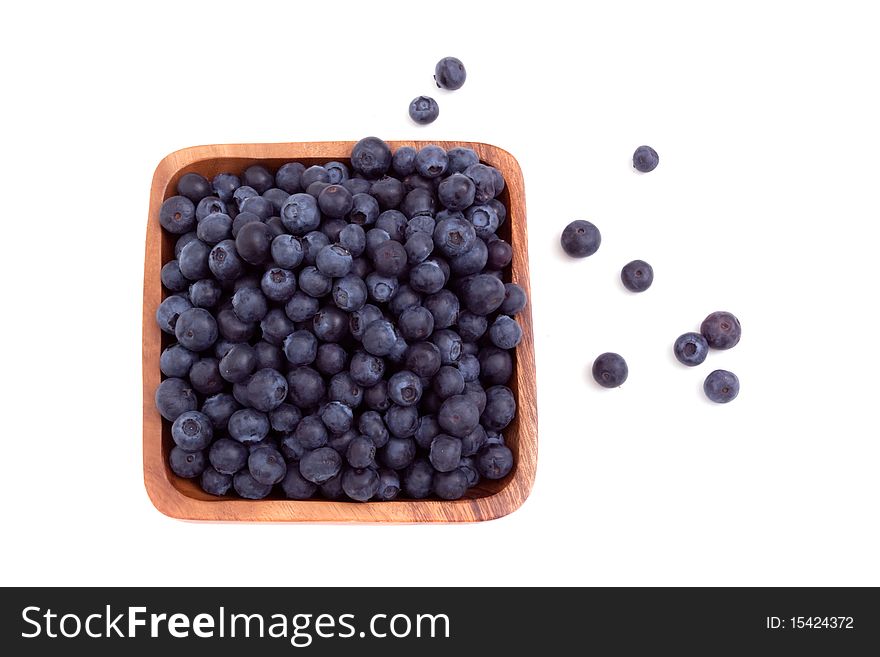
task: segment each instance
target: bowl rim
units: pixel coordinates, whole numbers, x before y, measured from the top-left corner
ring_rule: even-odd
[[[171,152],[158,163],[152,179],[146,236],[143,297],[142,369],[143,379],[143,451],[144,483],[150,500],[161,513],[176,519],[206,521],[294,522],[345,523],[449,523],[482,521],[503,517],[521,507],[532,490],[537,464],[537,413],[535,367],[529,278],[526,209],[522,172],[518,162],[508,151],[490,144],[468,141],[386,141],[393,150],[403,146],[419,147],[434,143],[444,148],[465,147],[475,150],[482,161],[501,170],[504,175],[509,200],[508,211],[513,249],[512,280],[525,288],[529,301],[517,318],[523,329],[523,338],[516,350],[515,378],[519,429],[516,464],[502,488],[484,497],[447,501],[433,499],[366,502],[319,500],[286,500],[202,499],[186,495],[172,483],[162,446],[163,421],[154,404],[155,390],[161,378],[158,366],[162,335],[155,321],[155,309],[161,297],[162,233],[158,218],[159,209],[172,182],[186,171],[208,161],[236,159],[257,162],[268,160],[348,160],[355,141],[295,142],[220,144],[194,146]]]

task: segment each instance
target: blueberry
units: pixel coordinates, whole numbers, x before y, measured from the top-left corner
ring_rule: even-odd
[[[240,383],[245,381],[254,371],[256,367],[256,355],[253,347],[246,343],[241,343],[233,345],[220,361],[219,366],[220,375],[227,381],[234,383]]]
[[[192,367],[198,359],[198,355],[179,344],[174,344],[163,350],[160,359],[160,369],[163,374],[170,377],[186,377]]]
[[[220,281],[232,281],[239,277],[243,272],[244,268],[244,264],[240,258],[234,240],[223,240],[207,253],[206,264],[210,272]],[[185,251],[193,246],[192,245],[185,247]]]
[[[241,213],[250,213],[255,215],[265,222],[274,215],[275,209],[271,202],[267,199],[261,196],[254,196],[246,199],[238,205]]]
[[[275,184],[275,177],[271,174],[267,168],[261,165],[252,165],[244,170],[242,178],[243,184],[251,187],[261,194],[262,194]]]
[[[454,57],[444,57],[435,66],[434,80],[438,87],[450,90],[456,90],[462,87],[466,79],[466,71],[464,66],[460,60]]]
[[[463,457],[467,457],[475,455],[482,447],[486,442],[488,438],[486,430],[481,425],[477,425],[477,427],[461,439],[461,452]]]
[[[413,372],[406,370],[402,370],[392,375],[388,382],[388,392],[389,396],[394,403],[403,406],[412,406],[418,404],[422,394],[422,385],[420,379]]]
[[[243,287],[234,293],[231,301],[233,310],[238,318],[244,322],[256,322],[262,320],[268,312],[268,303],[261,290],[249,287]]]
[[[457,366],[462,378],[465,383],[470,382],[478,381],[480,373],[480,366],[479,361],[476,355],[462,353],[458,362]]]
[[[396,178],[386,176],[372,183],[369,194],[378,203],[378,207],[383,210],[387,210],[397,208],[403,200],[406,193],[403,183]]]
[[[438,371],[433,378],[431,383],[433,391],[442,399],[446,399],[454,395],[463,394],[465,382],[461,373],[457,367],[443,365]]]
[[[633,154],[633,167],[640,172],[649,172],[655,169],[659,162],[659,157],[656,151],[651,147],[643,145],[638,147]]]
[[[384,419],[390,433],[393,437],[400,438],[407,438],[413,436],[418,427],[419,411],[417,407],[413,406],[400,406],[392,403],[385,414]]]
[[[641,292],[647,290],[651,285],[653,281],[653,268],[647,263],[641,260],[634,260],[625,265],[621,271],[621,280],[625,288],[633,292]]]
[[[318,204],[322,213],[328,217],[339,219],[347,216],[353,207],[352,195],[344,186],[331,184],[323,189],[318,196]]]
[[[325,425],[319,416],[315,415],[311,415],[303,418],[298,424],[293,435],[305,449],[316,449],[327,444],[328,437],[328,432]]]
[[[737,376],[731,372],[724,370],[715,370],[706,377],[703,388],[706,395],[711,401],[718,403],[727,403],[736,398],[739,392],[740,384]]]
[[[227,205],[216,196],[208,196],[201,200],[196,207],[195,213],[196,219],[199,224],[206,218],[212,214],[227,214]]]
[[[261,289],[263,293],[269,301],[282,302],[287,301],[292,297],[296,290],[296,276],[292,271],[278,267],[274,267],[267,269],[261,280]]]
[[[373,265],[377,273],[384,276],[392,277],[396,277],[403,273],[407,266],[408,260],[407,254],[402,244],[397,241],[389,239],[384,241],[376,247],[373,253],[372,258]]]
[[[422,232],[414,232],[407,240],[404,246],[407,256],[409,265],[414,265],[422,262],[430,256],[434,248],[433,235]]]
[[[424,340],[431,336],[434,329],[434,319],[432,315],[426,308],[419,306],[414,306],[403,311],[398,318],[398,327],[402,336],[408,340]]]
[[[372,410],[379,411],[386,411],[390,408],[392,403],[387,394],[387,382],[383,380],[379,380],[373,385],[364,389],[363,394],[363,402],[366,407]]]
[[[289,467],[285,476],[280,485],[286,497],[290,499],[304,500],[311,498],[317,489],[316,485],[310,481],[304,478],[297,467]]]
[[[472,149],[464,147],[456,147],[447,151],[448,159],[448,164],[447,173],[462,173],[470,166],[479,163],[479,157],[476,152]]]
[[[308,194],[300,193],[295,193],[288,198],[281,210],[280,216],[284,226],[292,235],[302,236],[320,227],[321,216],[316,199]]]
[[[270,425],[272,430],[277,432],[288,433],[294,431],[296,427],[302,418],[302,413],[297,407],[287,403],[282,403],[269,412]],[[287,388],[286,379],[284,379],[284,389],[286,397]]]
[[[505,298],[498,310],[501,313],[507,315],[515,315],[523,310],[527,302],[527,296],[523,288],[517,284],[513,283],[505,283]]]
[[[365,468],[369,467],[373,464],[376,453],[376,448],[373,442],[367,436],[360,436],[353,439],[349,444],[346,451],[346,459],[350,466],[354,468]]]
[[[236,440],[246,445],[259,442],[267,436],[270,428],[268,417],[263,413],[250,408],[246,408],[236,411],[230,418],[228,424],[228,430],[231,437]]]
[[[438,146],[434,145],[428,145],[421,148],[416,155],[415,164],[417,173],[426,178],[436,178],[442,176],[446,171],[448,164],[448,157],[445,150]]]
[[[417,459],[406,470],[403,477],[403,487],[404,491],[410,498],[419,499],[427,497],[432,492],[433,482],[434,470],[430,463],[424,459]]]
[[[254,346],[257,362],[257,369],[271,369],[280,370],[283,365],[283,355],[280,349],[276,346],[264,341],[259,341]]]
[[[408,467],[414,460],[416,453],[416,445],[412,438],[406,437],[407,438],[392,437],[384,447],[379,450],[379,460],[387,467],[394,470],[399,470]]]
[[[494,209],[499,220],[499,226],[504,225],[507,215],[507,211],[505,206],[497,197],[489,200],[486,204],[490,206]],[[503,190],[503,178],[500,178],[500,182]],[[498,183],[498,177],[496,177],[496,186]],[[501,176],[500,172],[498,172],[498,176]]]
[[[209,397],[205,400],[200,411],[209,418],[212,424],[213,429],[218,430],[226,430],[229,419],[234,412],[240,409],[240,406],[231,394],[220,393]]]
[[[247,396],[253,408],[263,412],[270,412],[280,407],[288,396],[288,380],[278,371],[271,368],[264,368],[255,372],[247,384]]]
[[[303,171],[300,180],[302,188],[307,190],[314,183],[318,182],[326,184],[330,184],[330,174],[323,166],[317,165],[313,165]]]
[[[404,146],[397,149],[394,153],[392,160],[392,167],[397,175],[404,177],[414,173],[415,169],[415,164],[416,150],[408,146]]]
[[[173,295],[163,300],[158,307],[156,313],[156,320],[159,327],[164,333],[174,334],[176,325],[179,318],[183,313],[189,310],[193,307],[189,300],[181,296]]]
[[[435,415],[430,414],[419,416],[413,437],[418,447],[425,449],[429,449],[432,441],[441,431]]]
[[[371,272],[367,275],[365,286],[371,300],[380,303],[386,303],[393,298],[398,289],[398,280],[394,277],[380,275],[378,272]]]
[[[358,350],[352,357],[349,371],[352,378],[357,384],[366,388],[376,385],[383,376],[385,368],[384,362],[381,357],[375,356]]]
[[[395,499],[398,495],[400,490],[400,481],[398,473],[393,470],[387,469],[383,469],[379,471],[379,487],[376,496],[383,501],[387,501]]]
[[[514,349],[520,342],[522,338],[522,330],[517,321],[510,317],[505,315],[499,315],[489,329],[489,336],[492,344],[501,349]]]
[[[340,434],[346,432],[352,427],[353,421],[353,413],[351,408],[346,404],[340,401],[332,401],[323,406],[320,412],[320,416],[325,425],[332,434]]]
[[[375,496],[379,489],[379,476],[376,470],[372,468],[366,468],[362,469],[349,469],[345,470],[342,476],[342,483],[343,489],[346,495],[353,500],[365,502]]]
[[[316,359],[318,344],[317,339],[311,331],[304,330],[300,330],[292,333],[286,337],[283,343],[283,350],[288,361],[295,366],[311,364]]]
[[[724,350],[734,347],[741,340],[741,325],[739,320],[731,313],[724,311],[717,311],[710,314],[701,324],[700,331],[710,347],[715,349]]]
[[[409,106],[409,116],[416,124],[424,125],[432,123],[439,115],[439,107],[437,103],[433,98],[426,96],[418,96],[412,100]]]
[[[455,274],[458,278],[480,273],[486,266],[488,259],[488,248],[485,242],[481,239],[477,239],[472,246],[467,252],[449,258],[450,272]]]
[[[494,171],[491,167],[480,163],[476,163],[469,166],[462,172],[473,181],[476,189],[474,201],[478,204],[483,204],[487,203],[496,196],[496,185],[497,180]]]
[[[220,173],[215,176],[212,181],[211,186],[213,193],[223,201],[228,202],[232,200],[235,190],[241,186],[241,182],[237,175],[229,173]]]
[[[404,234],[405,239],[408,240],[414,235],[418,233],[424,233],[427,237],[432,238],[434,230],[436,226],[436,221],[431,214],[417,214],[408,219],[405,227]]]
[[[204,308],[212,308],[217,304],[222,294],[222,289],[219,283],[214,279],[202,279],[191,284],[189,288],[189,299],[193,306]]]
[[[344,491],[342,487],[342,477],[340,473],[324,482],[318,487],[322,496],[326,499],[331,500],[338,500],[344,496]]]
[[[259,193],[253,188],[247,185],[243,185],[234,191],[233,197],[236,207],[240,208],[246,199],[259,196]]]
[[[275,237],[271,228],[261,222],[252,222],[243,226],[238,232],[235,242],[237,253],[244,261],[254,265],[261,264],[269,260],[272,242]]]
[[[439,348],[434,344],[430,342],[419,342],[410,346],[407,352],[405,362],[405,367],[420,377],[433,377],[442,365],[441,354]]]
[[[427,294],[432,294],[437,292],[442,289],[446,279],[444,273],[438,264],[434,261],[427,260],[411,268],[409,279],[410,285],[415,291]]]
[[[400,208],[400,212],[395,212],[394,217],[399,220],[400,216],[410,220],[418,216],[433,216],[435,212],[435,207],[434,193],[433,189],[416,188],[407,193]],[[403,227],[405,232],[406,225],[404,223]]]
[[[248,469],[252,477],[259,483],[273,485],[280,482],[285,476],[287,469],[286,461],[281,453],[273,447],[269,446],[260,446],[251,451],[248,458]]]
[[[332,184],[339,184],[348,179],[349,177],[349,172],[347,166],[341,162],[336,161],[332,161],[325,164],[323,168],[327,171],[329,178],[329,182]]]
[[[194,203],[198,203],[203,198],[211,194],[211,187],[206,178],[198,173],[192,172],[183,175],[179,180],[177,184],[177,193],[186,197]]]
[[[293,323],[280,308],[271,308],[260,323],[260,327],[263,339],[273,345],[277,346],[281,346],[283,339],[295,329]]]
[[[173,292],[181,292],[189,288],[190,282],[183,274],[180,269],[177,259],[170,261],[163,265],[160,276],[163,286],[167,289]]]
[[[223,339],[235,343],[250,340],[255,331],[256,324],[251,322],[244,322],[237,317],[232,308],[224,308],[217,313],[217,322],[219,331]],[[267,318],[271,316],[273,311],[271,309],[261,323],[265,323]]]
[[[251,403],[247,393],[247,386],[249,379],[242,382],[233,384],[232,389],[232,394],[237,403],[238,403],[243,407],[250,407]]]
[[[195,411],[188,411],[183,413],[174,420],[171,431],[172,439],[180,449],[190,452],[195,452],[203,450],[209,446],[213,437],[213,427],[209,418],[201,412]]]
[[[329,447],[321,447],[304,454],[299,463],[299,471],[303,478],[315,484],[321,484],[339,474],[342,467],[342,459],[338,453],[333,449]]]
[[[488,319],[483,315],[479,315],[465,310],[458,314],[457,321],[458,331],[463,341],[468,342],[474,342],[484,335],[488,326]]]
[[[369,194],[372,186],[372,182],[362,177],[358,173],[358,177],[354,178],[350,178],[342,182],[342,186],[349,190],[353,196],[360,194]]]
[[[461,498],[465,493],[468,487],[468,479],[466,474],[460,469],[457,468],[448,472],[438,472],[434,474],[433,481],[433,491],[439,497],[446,500],[456,500]]]
[[[405,284],[400,286],[394,296],[389,303],[389,308],[393,314],[398,316],[406,309],[410,307],[420,305],[422,300],[421,295],[414,290],[408,285]]]
[[[353,428],[340,434],[333,434],[328,437],[327,446],[335,450],[341,456],[345,455],[350,444],[359,434]]]
[[[461,456],[462,442],[460,439],[441,434],[435,437],[431,443],[429,459],[434,468],[439,472],[449,472],[458,467]]]
[[[218,339],[218,329],[216,321],[209,311],[202,308],[191,308],[180,313],[175,324],[174,331],[178,342],[184,347],[193,351],[201,351],[211,346]]]
[[[374,321],[383,318],[382,312],[375,306],[371,304],[365,304],[362,308],[351,313],[349,317],[349,329],[352,336],[356,339],[360,341],[367,326]]]
[[[284,311],[290,320],[296,322],[301,322],[309,320],[318,312],[320,305],[319,300],[301,291],[297,291],[287,302],[285,305]]]
[[[324,343],[318,347],[315,360],[315,368],[323,374],[331,376],[341,372],[346,369],[348,362],[348,353],[345,348],[337,344],[331,343]]]
[[[197,392],[203,395],[214,395],[223,391],[226,382],[221,375],[218,359],[207,357],[198,360],[191,368],[188,376],[193,389]]]
[[[281,189],[275,188],[274,187],[267,190],[263,193],[263,197],[270,202],[273,209],[273,215],[277,217],[280,223],[280,212],[290,195],[291,194]]]
[[[494,208],[486,203],[482,205],[475,205],[468,207],[465,213],[465,217],[474,227],[477,236],[484,240],[492,237],[499,226],[499,220],[496,212]]]
[[[700,333],[690,332],[677,337],[673,347],[674,354],[678,361],[685,365],[692,366],[698,365],[705,361],[708,354],[709,346],[707,341]]]
[[[213,246],[223,240],[232,238],[232,219],[226,214],[217,212],[209,215],[199,222],[196,233],[199,239],[205,243]]]
[[[387,442],[390,436],[387,428],[380,414],[374,410],[362,413],[358,421],[358,429],[360,433],[370,439],[373,445],[380,447],[384,446]]]
[[[356,311],[363,307],[367,299],[367,286],[362,279],[353,274],[349,274],[335,281],[332,292],[333,300],[337,307],[347,312]]]
[[[397,335],[393,325],[386,320],[376,320],[366,327],[363,337],[362,342],[364,349],[370,354],[381,357],[389,354],[397,339]]]
[[[268,496],[272,488],[272,484],[263,484],[259,482],[246,470],[241,470],[234,475],[233,480],[233,486],[239,496],[245,499],[256,500],[262,499]]]
[[[439,352],[442,365],[455,365],[458,361],[461,355],[461,337],[456,333],[448,329],[435,330],[431,340],[437,347]]]
[[[480,474],[484,477],[495,480],[500,479],[507,475],[513,469],[513,455],[510,449],[504,445],[496,444],[490,444],[483,447],[479,452],[476,459],[477,468]]]
[[[317,298],[325,296],[331,292],[333,283],[331,278],[323,274],[314,266],[307,266],[302,269],[299,274],[299,286],[301,290],[310,296]]]
[[[295,194],[301,192],[303,188],[301,182],[302,175],[306,168],[301,163],[293,162],[282,165],[275,174],[275,185],[289,194]]]
[[[213,271],[209,262],[209,255],[212,251],[211,247],[200,240],[194,239],[183,247],[178,259],[178,264],[182,274],[191,281],[207,278]]]
[[[377,228],[372,228],[365,233],[365,248],[364,252],[365,256],[371,260],[374,256],[377,248],[386,241],[390,240],[390,236],[387,231]]]
[[[460,309],[458,298],[450,290],[441,290],[424,298],[424,308],[430,312],[434,321],[434,329],[444,329],[452,326],[456,323]]]
[[[378,179],[387,172],[391,166],[392,156],[391,150],[385,142],[375,137],[367,137],[356,143],[352,150],[351,157],[351,166],[354,171],[369,179]]]
[[[496,385],[505,384],[511,377],[513,373],[513,363],[510,354],[505,350],[499,349],[495,347],[486,347],[481,349],[478,355],[480,366],[480,377],[483,382],[489,385]]]
[[[624,383],[628,376],[628,368],[624,359],[617,353],[604,353],[597,357],[592,366],[592,374],[597,383],[606,388],[613,388],[618,387]]]
[[[463,456],[459,463],[458,469],[465,475],[468,489],[475,486],[480,482],[480,475],[477,467],[475,458],[468,456]]]
[[[481,415],[481,423],[487,431],[500,431],[508,426],[515,416],[516,410],[516,402],[512,391],[504,385],[496,385],[486,390],[486,405]]]
[[[451,257],[458,256],[467,252],[472,248],[477,238],[474,226],[469,222],[457,216],[452,216],[437,222],[433,236],[435,247],[443,254]]]
[[[562,247],[567,254],[572,257],[582,258],[590,256],[597,251],[601,243],[601,235],[595,225],[590,222],[583,220],[575,220],[568,225],[564,230],[561,237],[561,243]]]
[[[437,415],[439,425],[445,432],[455,437],[463,437],[472,431],[480,421],[480,414],[476,405],[470,399],[463,395],[454,395],[443,402]]]
[[[344,339],[348,335],[349,320],[348,315],[343,311],[337,307],[332,305],[326,305],[313,318],[312,325],[313,331],[319,340],[326,342],[338,342]]]
[[[202,490],[209,494],[217,496],[222,496],[226,494],[232,486],[232,476],[227,474],[223,474],[209,466],[202,473],[200,483]]]
[[[232,236],[233,239],[237,238],[238,234],[245,225],[252,223],[264,223],[259,216],[250,212],[240,212],[234,217],[231,230]]]
[[[306,409],[317,405],[326,392],[323,380],[319,373],[306,365],[292,370],[287,374],[290,401],[302,409]]]
[[[340,231],[339,238],[339,244],[350,253],[353,258],[359,257],[364,251],[366,247],[366,239],[365,232],[362,227],[356,224],[348,224]]]
[[[194,452],[189,452],[184,450],[176,446],[171,449],[169,457],[169,461],[172,472],[178,476],[184,478],[193,478],[199,476],[204,470],[207,464],[204,453],[200,451]]]

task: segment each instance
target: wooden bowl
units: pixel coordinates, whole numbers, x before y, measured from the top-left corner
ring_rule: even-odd
[[[161,266],[173,257],[174,237],[162,232],[158,219],[161,202],[175,194],[177,180],[185,173],[197,172],[210,179],[222,171],[239,172],[255,162],[274,169],[289,161],[299,161],[307,166],[334,160],[348,162],[354,142],[319,142],[313,143],[245,144],[197,146],[174,152],[160,161],[152,181],[146,240],[143,311],[143,440],[145,485],[150,498],[158,510],[171,517],[192,520],[229,521],[388,522],[471,522],[499,518],[519,508],[530,493],[535,474],[537,457],[537,410],[531,303],[517,316],[524,335],[515,355],[515,376],[509,385],[515,394],[518,406],[515,420],[503,433],[516,459],[513,471],[502,480],[483,482],[458,501],[445,501],[433,499],[359,503],[316,499],[300,501],[275,498],[253,501],[229,497],[215,497],[202,492],[196,481],[178,478],[170,470],[166,458],[171,446],[170,423],[164,422],[155,407],[154,396],[161,379],[159,364],[160,352],[172,339],[161,332],[155,321],[155,310],[165,294],[160,281]],[[461,146],[473,148],[483,162],[501,170],[507,185],[500,198],[508,208],[508,218],[500,232],[512,244],[511,280],[530,292],[524,188],[521,170],[513,156],[496,146],[470,142],[435,142],[446,149]],[[412,146],[418,149],[429,142],[390,142],[391,147]]]

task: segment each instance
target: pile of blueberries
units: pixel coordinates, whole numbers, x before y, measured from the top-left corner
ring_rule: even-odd
[[[691,332],[679,336],[673,346],[673,352],[678,361],[687,366],[700,365],[706,358],[710,348],[725,350],[734,347],[741,339],[741,324],[733,314],[725,311],[712,312],[702,323],[699,333]],[[572,258],[585,258],[595,254],[601,243],[600,229],[587,220],[574,220],[563,230],[560,240],[563,250]],[[625,359],[617,353],[607,352],[598,356],[593,362],[592,373],[594,380],[600,385],[607,388],[618,388],[628,379],[629,371]],[[739,381],[736,375],[726,370],[714,370],[705,379],[703,388],[707,398],[716,403],[727,403],[735,399],[739,392]],[[622,283],[627,290],[637,293],[646,291],[653,284],[654,272],[650,264],[642,260],[633,260],[623,267],[620,275]],[[642,173],[652,172],[659,163],[659,156],[651,146],[641,145],[635,151],[632,159],[634,169]]]
[[[523,337],[516,316],[528,303],[523,288],[505,280],[512,257],[511,245],[496,234],[508,214],[498,197],[506,186],[500,171],[481,163],[471,148],[401,147],[393,153],[384,141],[370,136],[353,146],[350,165],[335,161],[308,167],[293,161],[273,172],[257,164],[237,173],[220,173],[211,180],[188,172],[177,182],[177,194],[162,204],[159,220],[164,230],[177,237],[173,258],[162,266],[161,280],[168,293],[155,312],[160,329],[176,339],[161,354],[162,381],[156,392],[156,407],[171,427],[170,468],[180,477],[197,478],[207,493],[261,500],[277,485],[285,497],[304,500],[318,494],[326,499],[389,500],[397,497],[459,499],[482,479],[502,479],[515,465],[502,433],[516,415],[515,398],[508,385],[514,366],[511,352]]]

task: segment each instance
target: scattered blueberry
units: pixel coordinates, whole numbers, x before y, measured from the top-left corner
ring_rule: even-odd
[[[437,103],[433,98],[426,96],[419,96],[412,100],[409,106],[409,116],[416,124],[424,125],[432,123],[439,115],[439,107]]]
[[[651,285],[653,281],[653,269],[650,264],[641,260],[634,260],[625,265],[621,271],[621,279],[623,284],[629,291],[636,292],[642,292],[648,289]]]
[[[651,147],[643,145],[638,147],[633,154],[633,166],[637,171],[645,173],[654,170],[657,166],[659,162],[659,157],[656,151]]]
[[[706,395],[711,401],[718,403],[728,403],[737,397],[740,386],[738,377],[731,372],[724,370],[715,370],[706,377],[703,388]]]
[[[445,57],[437,63],[435,68],[434,79],[438,87],[450,90],[456,90],[462,87],[466,79],[466,71],[464,66],[460,60],[454,57]]]
[[[601,243],[601,236],[596,226],[589,221],[581,220],[575,220],[568,225],[564,230],[561,237],[561,242],[563,250],[570,256],[580,258],[591,256],[597,251]]]
[[[724,350],[732,348],[738,344],[741,338],[741,325],[739,320],[731,313],[724,311],[716,311],[707,316],[701,324],[700,331],[710,348]]]
[[[674,354],[678,361],[685,365],[692,366],[698,365],[705,361],[708,354],[709,346],[707,341],[700,333],[690,332],[677,337],[673,347]]]
[[[592,374],[597,383],[606,388],[613,388],[618,387],[624,383],[628,376],[628,367],[625,361],[619,354],[608,352],[602,354],[595,359],[592,368]]]

